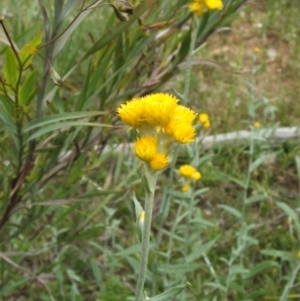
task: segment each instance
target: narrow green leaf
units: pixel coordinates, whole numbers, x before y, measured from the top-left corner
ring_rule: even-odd
[[[54,14],[53,27],[56,28],[60,26],[62,21],[61,16],[62,14],[64,1],[60,0],[55,0],[54,9]]]
[[[262,156],[258,158],[251,164],[250,168],[250,172],[252,172],[262,164],[267,158],[267,156]]]
[[[115,52],[114,67],[113,65],[114,71],[115,72],[116,72],[121,68],[124,63],[124,57],[123,48],[124,50],[123,42],[123,38],[121,34],[120,34],[117,39],[116,43]]]
[[[4,63],[4,79],[6,84],[8,84],[11,88],[15,89],[18,78],[19,73],[18,70],[18,63],[15,55],[11,47],[7,47],[6,55]]]
[[[255,195],[249,198],[247,198],[246,203],[247,204],[251,204],[253,203],[262,201],[267,199],[267,196],[265,195]]]
[[[218,205],[219,208],[221,208],[232,215],[239,219],[243,218],[242,217],[242,213],[236,209],[230,206],[224,205],[220,204],[222,205]]]
[[[37,89],[35,82],[37,71],[37,69],[34,69],[26,78],[20,89],[19,94],[19,101],[20,105],[28,105],[32,99]]]
[[[262,262],[255,264],[255,266],[251,268],[248,274],[247,273],[247,278],[252,279],[255,275],[259,274],[264,270],[269,268],[273,268],[278,267],[278,263],[274,261],[267,260]]]
[[[277,202],[276,205],[283,210],[285,214],[291,218],[294,222],[299,223],[299,221],[297,213],[289,206],[285,203],[281,202]]]
[[[75,8],[77,4],[81,2],[81,0],[69,0],[67,4],[65,6],[61,14],[61,19],[63,19],[71,13],[74,8]]]
[[[140,248],[141,248],[140,244],[135,244],[137,245],[134,245],[126,249],[115,254],[115,256],[120,257],[126,257],[130,255],[135,254],[140,252]]]
[[[291,255],[290,252],[283,251],[279,250],[269,249],[265,249],[260,251],[260,253],[264,255],[271,256],[275,258],[279,257],[280,258],[283,260],[289,260],[291,259]]]
[[[295,158],[296,165],[297,175],[300,182],[300,157],[296,156],[298,157],[295,157]],[[300,188],[300,187],[298,188],[299,190]]]
[[[86,118],[89,117],[98,116],[102,115],[107,114],[107,112],[101,111],[88,111],[86,112],[75,112],[67,113],[55,114],[50,116],[46,116],[41,118],[36,119],[28,123],[24,128],[24,132],[27,132],[35,128],[44,126],[48,124],[55,123],[56,123],[70,119]]]
[[[60,52],[61,51],[71,35],[90,12],[92,12],[93,9],[98,9],[96,8],[101,2],[101,0],[97,0],[99,1],[95,1],[93,5],[91,6],[89,10],[86,10],[82,12],[81,13],[70,25],[67,29],[67,30],[62,33],[56,41],[54,46],[53,53],[53,57],[56,57]]]
[[[67,274],[71,280],[78,282],[82,282],[82,279],[76,274],[74,270],[70,269],[66,269]]]
[[[90,80],[92,71],[91,71],[93,68],[91,63],[90,63],[86,72],[86,74],[83,86],[82,85],[81,91],[76,103],[75,107],[75,111],[85,111],[88,107],[88,102],[89,104],[88,97],[89,89],[93,89],[90,91],[94,91],[95,90],[91,87],[89,85]]]
[[[196,218],[191,220],[190,223],[191,224],[201,225],[202,226],[206,228],[207,227],[216,227],[215,224],[202,218],[198,217]]]
[[[245,183],[240,180],[239,180],[235,178],[229,178],[229,180],[235,183],[240,186],[240,187],[245,189],[246,187]]]
[[[103,290],[102,279],[102,274],[100,269],[99,268],[97,261],[93,258],[90,261],[92,270],[94,277],[96,283],[99,289],[99,290]]]
[[[191,42],[191,31],[189,30],[185,35],[181,43],[181,46],[178,53],[175,58],[173,62],[173,67],[177,67],[177,66],[180,62],[184,60],[188,53],[190,48]]]
[[[42,36],[42,30],[39,30],[35,37],[20,50],[19,57],[22,64],[22,69],[24,70],[28,68],[31,64],[34,57],[37,52],[37,46],[41,44]]]
[[[221,291],[225,292],[227,291],[226,287],[219,283],[211,282],[207,283],[204,285],[215,288]]]
[[[163,273],[166,273],[174,275],[176,273],[183,274],[192,272],[199,268],[194,262],[192,263],[174,264],[173,265],[171,264],[165,265],[163,264],[158,267],[159,271]]]
[[[143,209],[136,197],[135,193],[133,193],[133,201],[135,206],[136,220],[138,223],[141,214],[144,210]]]
[[[13,140],[17,150],[19,150],[20,146],[17,133],[17,129],[15,121],[11,116],[6,110],[3,104],[0,101],[0,121],[1,119],[3,123],[6,128],[10,133],[11,137]]]
[[[98,123],[92,122],[85,122],[75,121],[71,121],[69,122],[61,122],[57,124],[52,124],[48,126],[37,131],[28,138],[27,142],[31,140],[35,139],[43,135],[44,134],[55,131],[56,130],[60,130],[72,127],[84,127],[88,126],[97,127],[114,127],[111,125]]]
[[[124,31],[128,29],[130,25],[134,22],[149,8],[157,1],[155,0],[147,0],[149,1],[145,1],[139,6],[138,6],[134,13],[130,18],[129,20],[123,23],[119,23],[103,37],[90,48],[87,52],[82,59],[83,60],[85,59],[103,47],[111,42],[120,34]]]
[[[207,187],[203,188],[202,188],[198,190],[196,190],[193,196],[195,198],[199,197],[198,196],[203,194],[209,191],[210,189]]]
[[[169,289],[161,294],[160,294],[149,299],[149,301],[166,301],[170,300],[182,292],[187,286],[191,286],[191,285],[188,281],[185,285],[181,286],[177,286]]]
[[[136,225],[139,239],[142,241],[142,238],[144,226],[144,219],[142,218],[141,217],[142,212],[144,211],[142,207],[136,197],[135,193],[133,193],[133,199],[135,207],[136,219]]]
[[[217,239],[217,238],[214,239],[202,245],[197,246],[197,248],[187,256],[186,261],[189,263],[194,262],[206,253],[212,248],[215,243]]]
[[[12,284],[4,286],[6,287],[1,288],[0,293],[0,297],[2,297],[6,296],[11,292],[14,290],[16,291],[20,286],[24,286],[25,283],[30,281],[32,278],[30,277],[26,277],[28,278],[23,278],[23,279],[18,281],[12,282]]]

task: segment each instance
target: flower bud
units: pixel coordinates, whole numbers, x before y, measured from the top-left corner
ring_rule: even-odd
[[[133,14],[133,5],[127,1],[121,0],[116,0],[114,6],[115,4],[116,10],[117,8],[120,12],[129,14]]]
[[[50,77],[53,82],[56,86],[62,86],[63,82],[62,78],[59,75],[52,66],[51,68],[50,66]]]

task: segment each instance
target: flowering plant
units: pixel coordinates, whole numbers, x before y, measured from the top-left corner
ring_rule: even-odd
[[[153,207],[158,171],[163,169],[168,165],[170,160],[169,155],[170,150],[173,143],[187,144],[193,142],[195,137],[196,132],[193,123],[197,115],[194,111],[184,106],[178,104],[178,99],[172,95],[163,93],[156,93],[140,98],[135,98],[125,104],[123,104],[117,109],[117,113],[124,123],[136,129],[139,135],[134,144],[134,152],[138,158],[144,162],[145,172],[145,209],[142,209],[138,202],[138,206],[143,210],[137,218],[139,221],[140,233],[142,233],[142,240],[140,270],[136,290],[135,301],[140,301],[146,298],[143,294],[143,291],[147,268],[150,236]]]

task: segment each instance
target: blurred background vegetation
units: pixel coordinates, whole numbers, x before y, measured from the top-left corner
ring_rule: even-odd
[[[201,133],[200,137],[250,128],[258,120],[261,128],[275,129],[279,126],[299,126],[300,31],[299,6],[295,1],[278,0],[223,1],[228,10],[202,16],[196,36],[196,52],[190,57],[190,46],[197,23],[195,16],[189,12],[188,1],[150,1],[131,1],[138,8],[127,22],[121,22],[110,5],[92,9],[70,36],[65,34],[40,49],[31,66],[22,73],[21,92],[20,103],[11,102],[13,92],[0,88],[0,225],[0,300],[103,300],[108,301],[131,300],[135,287],[140,248],[137,237],[132,192],[142,201],[141,164],[125,152],[113,152],[114,147],[133,141],[132,133],[123,127],[114,112],[118,105],[134,96],[160,91],[172,93],[181,98],[186,87],[186,67],[192,63],[188,103],[196,112],[209,114],[212,127]],[[299,244],[300,224],[298,219],[300,199],[300,153],[298,140],[286,140],[282,143],[255,139],[255,129],[248,143],[229,145],[216,145],[208,149],[188,147],[182,152],[173,166],[160,177],[154,213],[152,244],[146,290],[150,296],[187,281],[191,284],[176,300],[300,300],[299,276],[300,248]],[[1,0],[0,11],[9,34],[20,49],[35,38],[42,28],[42,45],[64,31],[79,12],[82,1],[31,1]],[[177,169],[182,164],[193,164],[201,171],[202,177],[189,194],[182,193]],[[7,71],[7,44],[0,43],[0,67]],[[57,87],[51,80],[50,63],[63,79],[62,87]],[[84,7],[94,3],[86,0]],[[1,41],[6,40],[0,31]]]

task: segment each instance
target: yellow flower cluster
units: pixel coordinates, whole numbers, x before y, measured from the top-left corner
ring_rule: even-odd
[[[197,16],[201,16],[205,11],[210,10],[220,10],[223,8],[223,4],[222,0],[194,0],[189,6],[190,10],[196,14]]]
[[[178,99],[172,95],[163,93],[156,93],[140,98],[134,98],[126,103],[121,105],[117,110],[118,115],[125,124],[135,128],[140,135],[136,140],[134,146],[134,152],[141,160],[149,164],[150,167],[155,170],[160,170],[166,167],[169,162],[167,155],[171,144],[174,142],[185,144],[193,142],[196,132],[192,124],[196,116],[195,112],[186,107],[178,104]]]
[[[198,123],[201,123],[202,124],[202,128],[205,129],[211,128],[210,127],[211,125],[210,120],[208,114],[204,113],[200,114],[199,113]]]
[[[186,164],[187,165],[182,165],[179,169],[179,174],[185,178],[187,178],[196,181],[200,179],[201,177],[201,173],[196,170],[193,166]]]
[[[195,181],[197,181],[201,179],[201,173],[194,168],[193,166],[186,164],[187,165],[182,165],[179,169],[179,174],[183,177],[188,180]],[[184,192],[186,192],[190,189],[190,185],[187,183],[186,183],[182,186],[181,190]]]

